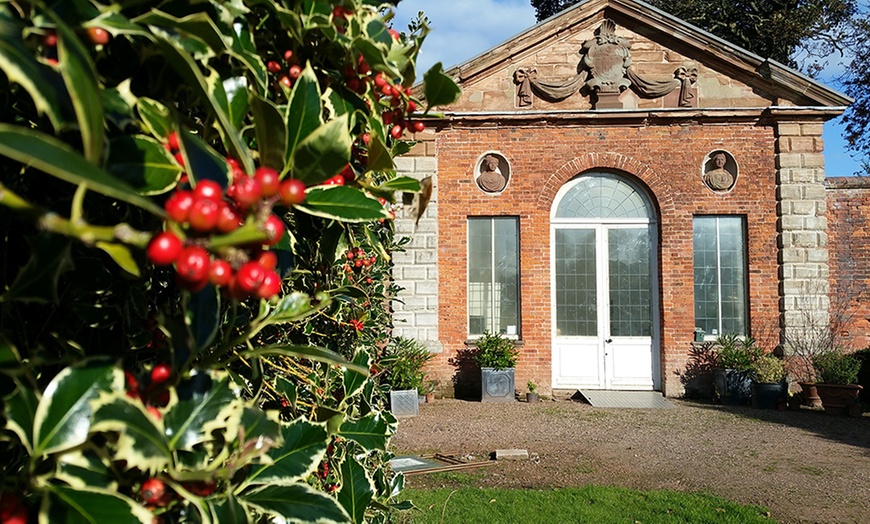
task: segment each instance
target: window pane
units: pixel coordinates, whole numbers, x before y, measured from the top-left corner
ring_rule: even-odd
[[[610,286],[610,331],[612,336],[651,336],[651,304],[650,255],[650,238],[648,228],[637,229],[611,229],[608,234]]]
[[[595,250],[595,231],[590,229],[557,229],[556,234],[556,308],[557,336],[596,336],[598,332],[597,327],[596,267]]]
[[[742,335],[747,334],[746,315],[747,308],[746,247],[744,221],[743,217],[711,217],[695,217],[693,227],[695,310],[695,325],[712,335],[731,333]]]
[[[596,176],[586,177],[575,184],[561,200],[556,211],[556,218],[650,218],[651,207],[647,205],[646,198],[627,182],[614,176],[601,174]]]
[[[469,232],[468,239],[468,299],[469,331],[470,335],[480,335],[486,330],[493,332],[518,334],[519,322],[519,292],[518,223],[515,218],[473,218],[468,221]]]

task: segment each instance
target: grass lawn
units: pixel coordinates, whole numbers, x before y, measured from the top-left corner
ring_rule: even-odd
[[[402,512],[396,521],[405,524],[431,523],[484,524],[617,523],[637,524],[680,523],[742,524],[761,523],[769,524],[777,522],[770,518],[766,508],[755,506],[744,506],[712,495],[684,493],[671,491],[639,491],[613,487],[587,486],[586,487],[545,490],[484,489],[469,487],[424,490],[406,489],[402,494],[402,500],[411,500],[418,509]]]

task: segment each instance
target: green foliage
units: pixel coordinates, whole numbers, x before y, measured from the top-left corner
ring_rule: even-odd
[[[518,357],[518,351],[515,346],[513,341],[498,333],[491,333],[485,330],[483,335],[476,339],[474,343],[475,347],[474,356],[475,361],[482,367],[491,368],[498,370],[515,367]]]
[[[768,509],[757,506],[744,506],[714,495],[667,491],[640,491],[614,487],[595,486],[541,490],[486,489],[463,487],[459,489],[445,488],[430,490],[408,490],[403,496],[413,500],[418,509],[401,513],[398,523],[443,523],[496,522],[503,523],[526,522],[590,522],[601,523],[646,522],[676,523],[685,522],[707,522],[740,524],[747,523],[771,524],[775,521],[768,516]]]
[[[818,383],[846,385],[856,383],[861,366],[861,360],[852,354],[847,354],[840,350],[831,350],[814,356],[812,360]]]
[[[397,337],[391,341],[380,362],[385,368],[382,382],[394,390],[405,390],[416,389],[423,393],[427,375],[423,368],[428,361],[432,359],[434,355],[420,342],[413,339]]]
[[[753,362],[750,368],[756,382],[761,383],[778,383],[785,379],[786,375],[785,367],[783,361],[775,356],[770,354],[766,354],[759,357]]]
[[[844,115],[845,131],[845,136],[850,148],[863,158],[862,166],[864,176],[870,174],[870,86],[870,41],[870,21],[865,10],[864,16],[856,19],[853,26],[856,43],[852,49],[854,56],[849,64],[843,79],[846,94],[855,99]]]
[[[390,34],[389,14],[369,0],[247,0],[187,2],[10,2],[0,3],[0,181],[0,350],[1,446],[5,469],[0,491],[28,494],[24,503],[33,522],[260,522],[273,517],[295,522],[383,522],[404,481],[390,469],[388,446],[396,427],[382,390],[368,371],[389,341],[389,303],[398,290],[390,278],[390,257],[409,240],[396,238],[392,223],[397,191],[419,192],[417,182],[395,176],[393,155],[407,150],[384,122],[419,118],[408,114],[417,53],[428,29],[423,18],[406,35]],[[235,279],[244,265],[273,255],[277,292],[241,294],[239,284],[184,286],[178,257],[164,267],[151,264],[144,249],[161,230],[176,235],[184,249],[205,249],[208,266],[227,261]],[[236,206],[242,220],[228,231],[196,230],[190,220],[171,217],[166,201],[207,181],[217,183],[219,206]],[[229,190],[255,173],[257,166],[274,168],[283,182],[292,177],[305,181],[305,202],[298,205],[268,194],[243,207]],[[438,69],[428,72],[421,92],[433,94],[421,107],[450,103],[459,91]],[[373,87],[375,74],[396,88],[388,96]],[[356,248],[365,266],[349,266],[345,253]],[[369,164],[370,144],[376,144],[377,163]]]
[[[537,385],[533,382],[528,380],[527,385],[528,392],[532,394],[536,394],[537,392]]]
[[[754,339],[750,337],[742,338],[733,334],[722,334],[716,340],[714,349],[717,365],[722,368],[743,371],[749,370],[755,361],[762,356],[763,352],[756,344]]]

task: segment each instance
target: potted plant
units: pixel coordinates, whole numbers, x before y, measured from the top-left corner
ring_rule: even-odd
[[[527,403],[535,403],[539,402],[539,397],[537,391],[537,385],[532,381],[528,381],[527,384],[528,394],[527,392],[526,397]]]
[[[716,393],[720,401],[724,404],[746,404],[750,402],[752,378],[750,369],[753,363],[762,353],[751,337],[742,338],[733,334],[723,334],[716,339],[714,351],[718,368],[714,370],[714,384]]]
[[[428,404],[434,403],[435,399],[435,394],[436,382],[429,380],[425,382],[423,393],[425,394],[425,403],[430,403]]]
[[[419,397],[426,381],[427,375],[423,369],[425,365],[433,356],[425,346],[416,340],[402,337],[397,337],[392,339],[386,349],[381,363],[384,367],[383,381],[390,387],[390,400],[391,410],[395,416],[413,416],[418,414]]]
[[[751,393],[752,406],[761,409],[776,409],[780,400],[784,398],[786,390],[786,384],[784,380],[786,376],[785,366],[782,360],[771,354],[765,354],[754,361],[750,367],[753,380]]]
[[[518,352],[514,345],[513,341],[500,334],[484,331],[484,334],[475,341],[476,349],[474,353],[474,358],[481,368],[481,401],[486,402],[509,402],[514,401],[514,370],[518,356]]]
[[[825,412],[834,415],[846,414],[858,409],[858,397],[862,387],[856,383],[861,364],[858,358],[839,349],[835,349],[821,353],[815,356],[812,361],[818,381],[816,385]]]

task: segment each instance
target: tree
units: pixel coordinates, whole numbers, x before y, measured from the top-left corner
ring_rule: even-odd
[[[855,100],[844,116],[845,134],[850,149],[862,157],[862,169],[866,175],[870,175],[870,129],[870,22],[865,18],[855,21],[854,25],[857,42],[854,48],[854,55],[844,75],[843,82],[846,93]]]

